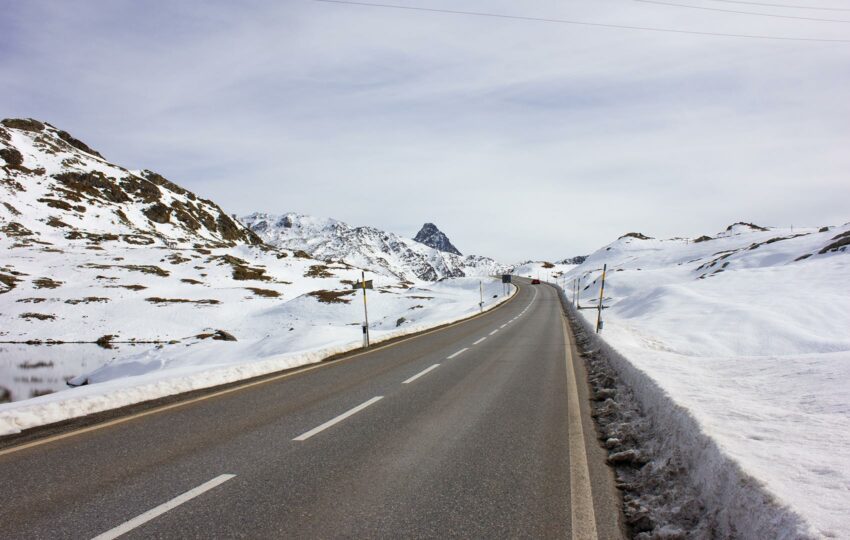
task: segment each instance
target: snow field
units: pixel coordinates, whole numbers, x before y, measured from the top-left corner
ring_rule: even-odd
[[[850,379],[850,305],[847,280],[850,270],[847,254],[840,251],[819,252],[836,237],[850,230],[848,225],[836,228],[759,231],[740,226],[698,244],[677,240],[623,238],[598,251],[567,277],[583,276],[582,305],[592,306],[598,296],[602,263],[608,263],[602,347],[612,365],[633,390],[660,435],[661,455],[684,458],[690,475],[718,516],[720,529],[745,538],[816,536],[826,538],[850,538],[850,395],[846,381]],[[778,507],[781,515],[798,514],[806,523],[799,528],[775,512]],[[582,310],[580,315],[589,326],[595,324],[596,310]]]

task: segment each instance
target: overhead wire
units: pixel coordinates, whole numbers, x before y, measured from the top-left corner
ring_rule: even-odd
[[[850,23],[850,20],[846,20],[826,19],[810,17],[789,15],[773,14],[745,11],[699,6],[688,4],[682,4],[657,0],[632,0],[636,2],[676,7],[702,10],[727,13],[769,17],[787,19],[792,19],[810,21],[841,23]]]
[[[781,4],[743,0],[709,0],[709,1],[733,4],[750,5],[766,7],[771,7],[791,9],[799,9],[825,11],[831,11],[846,12],[850,11],[850,8],[841,8],[818,6],[792,5],[788,4]]]
[[[469,11],[390,4],[349,0],[312,0],[317,2],[402,10],[485,17],[571,25],[624,30],[644,31],[705,36],[741,38],[764,40],[831,43],[850,43],[850,39],[832,39],[765,35],[701,31],[656,27],[602,23],[574,20],[501,14],[488,12]]]

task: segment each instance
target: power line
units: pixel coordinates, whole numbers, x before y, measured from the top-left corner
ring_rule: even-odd
[[[813,6],[793,5],[769,3],[757,2],[742,0],[710,0],[710,1],[734,4],[752,5],[768,7],[774,7],[792,9],[821,10],[819,11],[834,11],[845,12],[850,11],[850,8],[843,8],[823,7]]]
[[[850,39],[831,39],[744,34],[698,31],[628,25],[611,24],[561,19],[546,18],[478,12],[408,6],[347,0],[313,0],[319,2],[404,10],[460,15],[489,17],[494,18],[519,20],[584,26],[626,30],[645,31],[719,37],[728,37],[769,40],[832,43],[850,43]]]
[[[710,11],[738,14],[752,15],[759,16],[789,19],[824,22],[843,23],[850,23],[850,20],[845,20],[825,19],[799,16],[772,14],[716,8],[674,3],[656,0],[633,0],[637,2],[653,4],[676,7],[695,9]]]

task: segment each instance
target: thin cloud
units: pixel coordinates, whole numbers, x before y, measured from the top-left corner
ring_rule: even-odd
[[[658,237],[712,233],[739,219],[770,225],[845,223],[850,171],[847,47],[821,44],[768,43],[690,36],[649,35],[436,14],[375,10],[296,1],[240,3],[182,2],[152,10],[136,2],[16,2],[0,25],[0,110],[3,116],[34,116],[63,127],[123,166],[153,168],[237,213],[299,211],[413,235],[424,220],[436,222],[464,252],[477,252],[509,261],[532,258],[558,258],[588,252],[633,229]],[[845,37],[822,23],[760,19],[720,13],[698,14],[623,0],[615,10],[584,2],[546,1],[522,8],[529,16],[573,17],[615,24],[661,25],[728,32]],[[517,12],[516,3],[470,0],[428,3],[439,8]]]

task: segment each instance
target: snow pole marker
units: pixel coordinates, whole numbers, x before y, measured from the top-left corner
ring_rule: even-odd
[[[364,341],[364,347],[368,348],[370,344],[369,333],[368,311],[367,306],[367,299],[366,290],[367,286],[365,278],[365,271],[361,271],[361,281],[363,293],[364,315],[363,333]]]
[[[601,318],[601,314],[603,309],[603,300],[605,280],[607,268],[607,264],[603,265],[602,277],[599,300],[597,307],[598,315],[597,313],[596,333],[598,334],[601,330],[603,326],[603,322]]]

